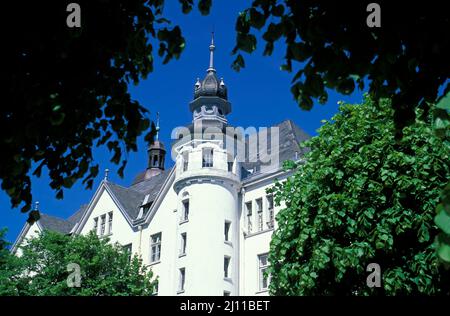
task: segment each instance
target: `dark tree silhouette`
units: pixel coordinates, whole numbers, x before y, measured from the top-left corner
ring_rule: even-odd
[[[0,84],[3,98],[0,113],[1,152],[0,159],[0,171],[1,187],[10,196],[13,207],[22,206],[23,213],[29,211],[32,200],[30,174],[40,176],[42,169],[47,168],[51,179],[50,186],[55,190],[57,198],[63,198],[63,188],[69,188],[80,178],[89,189],[98,173],[98,165],[93,161],[92,150],[94,146],[106,145],[112,154],[111,161],[120,165],[118,172],[121,176],[127,161],[123,153],[137,150],[137,137],[147,132],[146,139],[150,141],[153,135],[148,112],[143,106],[129,96],[128,85],[146,77],[153,70],[153,54],[156,49],[164,64],[179,56],[183,50],[185,41],[178,26],[171,26],[163,14],[164,1],[152,0],[148,1],[140,0],[114,1],[110,0],[82,0],[77,2],[81,8],[81,28],[69,28],[66,23],[68,1],[15,1],[4,3],[0,14],[0,36],[2,40]],[[36,213],[31,212],[30,221],[35,220]]]

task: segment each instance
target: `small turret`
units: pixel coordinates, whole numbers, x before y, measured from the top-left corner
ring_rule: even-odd
[[[156,134],[155,139],[149,147],[147,151],[148,153],[148,166],[144,178],[147,179],[159,174],[164,170],[165,158],[166,151],[163,143],[159,139],[159,132],[160,128],[159,123],[159,113],[157,113],[157,117]]]

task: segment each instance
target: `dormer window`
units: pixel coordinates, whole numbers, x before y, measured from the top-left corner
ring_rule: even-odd
[[[142,207],[143,211],[142,213],[142,217],[145,217],[149,211],[152,204],[152,202],[151,202],[149,203],[148,203],[143,206]]]
[[[202,167],[213,167],[213,149],[209,148],[204,148],[202,152]]]

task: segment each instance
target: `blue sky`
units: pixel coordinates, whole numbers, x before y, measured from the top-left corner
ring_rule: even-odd
[[[260,127],[271,126],[289,118],[311,135],[315,135],[321,120],[331,118],[337,111],[339,100],[356,103],[361,102],[362,92],[356,92],[350,96],[345,96],[332,92],[326,105],[317,105],[309,112],[301,110],[294,101],[290,91],[290,84],[293,74],[280,71],[284,50],[284,44],[279,42],[272,56],[262,57],[263,43],[259,41],[258,50],[251,55],[245,55],[246,67],[237,73],[230,66],[234,58],[231,54],[235,40],[234,27],[237,14],[244,9],[250,2],[242,1],[214,0],[211,15],[203,17],[195,9],[188,15],[182,14],[177,0],[166,1],[165,15],[174,23],[180,25],[187,42],[186,47],[180,59],[172,61],[166,65],[162,65],[161,60],[156,59],[154,72],[137,86],[130,86],[131,96],[149,109],[152,119],[159,110],[161,127],[160,138],[168,147],[172,128],[188,124],[192,118],[187,105],[193,98],[193,87],[197,77],[204,78],[209,60],[209,46],[212,28],[215,33],[215,66],[219,77],[223,77],[228,87],[228,93],[232,106],[232,112],[227,119],[233,126],[251,127]],[[32,187],[34,200],[39,200],[42,212],[61,217],[66,218],[76,211],[81,204],[88,203],[103,176],[101,171],[95,182],[93,190],[85,190],[81,184],[76,184],[69,190],[64,191],[64,200],[57,200],[54,193],[48,186],[49,180],[45,173],[41,179],[33,178]],[[135,175],[146,168],[147,160],[145,143],[141,137],[138,152],[129,154],[125,176],[122,180],[115,172],[119,168],[109,162],[110,155],[105,148],[94,149],[94,155],[102,170],[107,168],[111,170],[109,180],[125,186],[130,185]],[[7,239],[14,242],[28,215],[21,214],[19,209],[12,209],[7,194],[0,190],[0,227],[8,227]],[[171,166],[173,162],[168,155],[166,165]],[[257,34],[260,41],[261,36]]]

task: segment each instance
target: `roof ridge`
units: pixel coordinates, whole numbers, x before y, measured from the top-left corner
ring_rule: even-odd
[[[137,193],[141,193],[130,186],[128,187],[109,181],[105,181],[105,184],[107,185],[111,185],[121,188],[119,189],[129,190]]]
[[[56,219],[64,221],[68,221],[68,220],[58,216],[53,215],[46,213],[40,212],[39,210],[39,214],[41,218],[42,216],[42,215]]]

